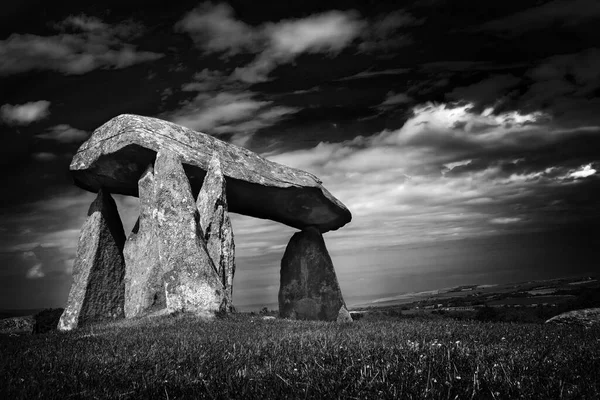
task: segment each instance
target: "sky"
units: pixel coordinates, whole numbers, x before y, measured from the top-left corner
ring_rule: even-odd
[[[64,307],[68,295],[78,235],[94,195],[73,186],[68,164],[78,148],[100,125],[119,114],[130,113],[165,119],[249,149],[273,161],[312,172],[353,214],[352,223],[324,235],[347,303],[352,306],[408,292],[431,290],[463,284],[488,284],[595,273],[600,245],[600,84],[600,3],[596,0],[452,1],[448,0],[380,1],[151,2],[133,0],[82,2],[23,0],[0,5],[0,308]],[[277,223],[232,214],[237,266],[233,301],[239,309],[277,308],[280,260],[294,229]],[[139,214],[137,198],[115,196],[127,235]]]

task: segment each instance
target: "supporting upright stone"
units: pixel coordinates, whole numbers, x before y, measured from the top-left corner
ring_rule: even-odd
[[[179,158],[171,151],[163,147],[157,154],[155,165],[155,201],[157,224],[160,234],[160,238],[158,246],[160,263],[164,271],[167,310],[171,312],[175,311],[192,312],[199,314],[209,314],[228,309],[228,300],[225,289],[198,229],[198,213],[189,182]]]
[[[164,272],[160,264],[158,251],[159,241],[159,235],[155,212],[155,182],[152,164],[150,165],[140,179],[138,183],[140,204],[140,216],[124,247],[124,256],[126,268],[125,279],[125,299],[124,310],[126,318],[136,317],[164,309],[166,304],[163,276]]]
[[[123,256],[123,249],[125,238],[123,227],[114,201],[110,194],[100,189],[96,198],[89,208],[88,217],[82,228],[78,244],[73,274],[73,282],[69,295],[67,304],[58,324],[58,328],[63,331],[70,330],[87,323],[120,318],[124,315],[124,280],[125,266]]]
[[[218,155],[214,154],[210,162],[209,168],[205,177],[196,202],[199,213],[199,221],[202,236],[206,243],[208,250],[227,293],[229,304],[232,305],[233,285],[233,279],[235,271],[235,250],[234,237],[228,211],[226,192],[226,185]]]
[[[309,227],[293,235],[286,249],[281,263],[279,299],[279,312],[281,317],[296,319],[334,321],[344,322],[352,321],[346,308],[331,259],[328,253],[322,235],[316,227]]]

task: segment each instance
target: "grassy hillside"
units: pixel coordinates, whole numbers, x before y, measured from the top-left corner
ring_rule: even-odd
[[[255,316],[238,315],[221,320],[203,322],[187,315],[146,321],[137,327],[128,322],[106,327],[95,327],[64,334],[56,332],[20,337],[0,336],[0,399],[134,398],[176,399],[181,398],[441,398],[445,399],[556,398],[600,398],[600,330],[533,324],[488,323],[446,320],[363,320],[347,325],[315,322],[265,321]]]

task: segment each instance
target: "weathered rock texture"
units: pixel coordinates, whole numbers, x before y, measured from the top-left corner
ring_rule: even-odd
[[[301,229],[314,225],[322,232],[337,229],[351,220],[351,215],[344,205],[326,190],[319,179],[309,173],[271,162],[246,149],[223,142],[211,136],[190,130],[172,123],[153,118],[125,114],[112,119],[94,131],[90,139],[82,145],[73,159],[70,168],[76,184],[83,188],[94,192],[103,187],[113,193],[138,196],[138,179],[155,158],[157,151],[167,149],[177,154],[185,167],[194,193],[199,191],[213,154],[217,154],[227,183],[227,195],[230,211],[260,218],[270,219]]]
[[[547,320],[546,323],[555,324],[576,325],[588,327],[596,326],[600,326],[600,308],[591,308],[587,309],[576,310],[572,311],[563,313]]]
[[[125,300],[124,311],[127,318],[137,317],[152,312],[166,308],[166,303],[163,276],[165,272],[161,267],[158,250],[159,242],[159,232],[157,224],[155,209],[155,189],[153,169],[150,165],[139,181],[140,213],[138,220],[124,247],[124,256],[126,268],[125,279]]]
[[[226,289],[208,252],[198,226],[198,212],[187,177],[177,155],[168,149],[162,149],[157,156],[155,166],[155,201],[157,226],[161,236],[158,245],[159,261],[166,274],[164,275],[166,295],[166,303],[168,311],[177,311],[201,313],[224,311],[229,308]]]
[[[219,157],[215,155],[211,160],[208,170],[196,202],[199,214],[199,223],[202,237],[206,244],[210,256],[213,261],[218,274],[225,288],[229,304],[232,304],[233,286],[233,281],[235,269],[235,250],[233,230],[229,216],[226,194],[226,183],[222,173]]]
[[[316,227],[310,227],[293,235],[286,249],[281,263],[279,301],[280,317],[296,319],[336,321],[345,322],[351,320],[343,299],[331,259],[328,253],[322,235]]]
[[[73,280],[67,304],[59,322],[59,330],[70,330],[80,325],[91,322],[120,318],[124,316],[124,280],[125,266],[123,256],[123,248],[125,241],[125,236],[120,218],[114,201],[108,192],[100,189],[95,201],[91,205],[88,212],[88,218],[84,224],[80,236],[74,265]]]

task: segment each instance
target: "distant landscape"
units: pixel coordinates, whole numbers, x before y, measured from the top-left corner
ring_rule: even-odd
[[[568,311],[586,308],[600,307],[600,281],[593,276],[563,278],[539,281],[533,281],[496,285],[466,285],[438,290],[415,293],[408,293],[356,306],[352,308],[354,314],[360,316],[364,314],[375,313],[412,317],[416,316],[427,317],[446,317],[458,319],[478,319],[513,322],[543,322],[552,317]]]

